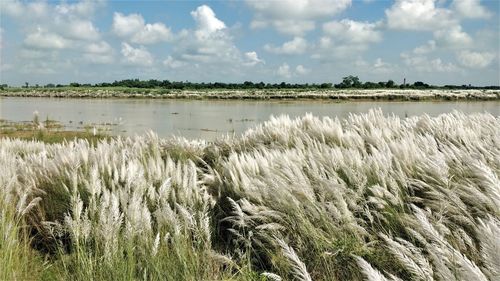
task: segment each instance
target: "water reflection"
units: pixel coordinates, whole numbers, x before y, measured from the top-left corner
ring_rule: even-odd
[[[37,98],[0,98],[0,119],[5,119],[13,121],[23,121],[30,120],[34,111],[38,111],[41,119],[49,118],[61,122],[69,128],[75,129],[84,124],[92,124],[113,123],[113,134],[129,135],[141,134],[149,130],[153,130],[163,137],[178,135],[190,138],[203,138],[211,140],[222,134],[229,133],[239,134],[248,128],[267,120],[272,115],[287,114],[291,116],[301,116],[308,112],[318,116],[345,117],[350,113],[366,112],[373,108],[380,108],[387,114],[393,114],[403,117],[425,114],[435,116],[442,113],[450,112],[456,109],[467,113],[478,112],[488,112],[497,116],[500,114],[500,101],[444,102],[393,102],[371,101],[339,102],[327,101],[252,101],[176,100],[107,99],[71,99]]]

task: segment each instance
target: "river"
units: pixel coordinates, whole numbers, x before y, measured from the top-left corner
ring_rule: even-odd
[[[303,100],[291,101],[283,100],[279,101],[217,100],[159,100],[137,99],[68,99],[46,98],[25,98],[5,97],[0,99],[0,119],[12,121],[27,121],[32,120],[34,111],[38,111],[40,120],[50,119],[59,121],[68,129],[80,129],[85,125],[110,128],[113,134],[128,135],[142,134],[147,131],[152,130],[162,137],[168,137],[174,135],[190,138],[203,138],[211,141],[222,134],[231,133],[240,134],[248,128],[267,120],[272,115],[286,114],[292,116],[300,116],[306,113],[312,113],[317,116],[326,116],[343,118],[352,113],[362,113],[374,108],[381,108],[385,114],[393,114],[403,117],[425,114],[433,116],[457,110],[467,113],[482,112],[487,112],[496,116],[500,115],[500,101],[446,101],[406,102],[384,101],[348,101],[340,102],[319,100],[315,101]],[[106,123],[115,124],[111,126],[102,125]]]

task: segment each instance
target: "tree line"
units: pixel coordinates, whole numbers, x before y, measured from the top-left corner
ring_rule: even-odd
[[[465,85],[448,85],[440,86],[430,85],[421,81],[417,81],[413,83],[404,83],[399,85],[392,80],[377,82],[363,82],[356,76],[350,75],[342,78],[341,82],[337,84],[329,83],[288,83],[284,82],[278,83],[270,83],[246,81],[242,83],[230,83],[216,82],[212,83],[181,81],[158,80],[154,79],[147,80],[131,79],[127,79],[111,82],[105,82],[92,84],[88,83],[81,83],[73,82],[66,85],[49,83],[43,86],[37,84],[33,86],[26,82],[23,88],[49,88],[72,87],[116,87],[139,88],[152,89],[156,88],[167,89],[190,89],[194,90],[201,89],[391,89],[395,88],[408,89],[500,89],[500,86],[472,86],[471,84]],[[0,88],[6,88],[9,86],[3,83]]]

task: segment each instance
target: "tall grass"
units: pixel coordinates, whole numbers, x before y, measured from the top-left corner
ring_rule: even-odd
[[[378,110],[341,120],[308,115],[295,119],[284,116],[273,118],[239,137],[224,137],[213,143],[180,139],[160,139],[153,134],[134,138],[116,138],[91,145],[85,140],[56,144],[3,139],[0,146],[1,260],[0,278],[23,280],[26,275],[36,279],[83,280],[498,280],[500,272],[500,118],[487,114],[467,115],[457,112],[433,118],[424,116],[403,119],[384,115]]]

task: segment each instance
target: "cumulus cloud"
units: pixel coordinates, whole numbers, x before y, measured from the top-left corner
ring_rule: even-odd
[[[216,16],[212,9],[206,5],[202,5],[195,10],[191,12],[191,16],[195,20],[197,28],[193,31],[189,30],[185,30],[178,35],[178,40],[175,49],[179,60],[191,61],[205,63],[209,63],[228,62],[236,60],[239,56],[239,52],[232,42],[232,38],[226,31],[226,25],[220,20]]]
[[[299,75],[305,75],[311,72],[311,70],[307,68],[302,65],[297,65],[295,69],[295,73]]]
[[[430,59],[425,56],[419,56],[417,55],[413,56],[409,54],[404,53],[400,55],[405,65],[418,72],[436,73],[437,72],[456,72],[461,71],[459,67],[452,63],[445,63],[439,58]]]
[[[24,21],[28,20],[32,20],[41,18],[45,18],[49,16],[50,6],[45,2],[40,2],[42,1],[24,3],[17,0],[12,1],[0,1],[0,8],[2,12],[11,17]],[[26,17],[27,14],[30,17]]]
[[[15,52],[15,61],[19,66],[19,72],[29,74],[53,74],[59,72],[66,72],[73,67],[73,61],[109,61],[108,54],[97,54],[90,52],[86,49],[88,45],[100,41],[101,34],[92,21],[93,15],[97,9],[103,5],[103,1],[84,0],[76,2],[63,2],[57,4],[47,1],[37,1],[29,2],[17,1],[0,1],[1,14],[9,17],[20,25],[24,33],[23,46]],[[81,56],[75,57],[69,52],[81,52]]]
[[[465,50],[466,51],[461,51],[457,53],[457,58],[460,64],[469,68],[480,69],[480,68],[484,68],[491,64],[494,59],[495,59],[495,55],[494,53],[486,52],[477,52]]]
[[[390,8],[385,11],[387,19],[387,26],[392,29],[419,31],[432,31],[434,40],[429,41],[431,45],[427,44],[416,48],[414,54],[422,54],[431,52],[439,48],[456,49],[463,49],[471,47],[473,43],[471,36],[463,30],[456,12],[451,9],[439,6],[445,1],[433,0],[397,0]],[[451,6],[457,10],[470,9],[470,15],[483,14],[482,8],[477,0],[457,0]]]
[[[70,4],[64,3],[55,6],[43,1],[31,2],[26,3],[18,1],[1,1],[2,12],[20,22],[30,35],[36,34],[37,30],[42,29],[50,34],[54,34],[65,39],[75,40],[92,41],[98,40],[100,36],[99,31],[94,25],[90,19],[91,15],[100,4],[100,1],[82,1]],[[53,44],[56,48],[60,48],[60,44]]]
[[[114,51],[112,47],[105,41],[100,41],[102,42],[92,43],[88,44],[84,49],[84,54],[83,56],[86,61],[95,64],[109,64],[114,62]]]
[[[259,1],[247,0],[247,5],[254,10],[256,14],[250,27],[257,28],[261,28],[271,26],[280,32],[285,34],[296,35],[301,35],[315,28],[315,21],[322,18],[332,16],[345,10],[351,5],[351,0],[304,0],[298,1],[294,0],[272,1]]]
[[[258,57],[256,53],[252,52],[242,54],[235,45],[229,29],[223,21],[218,18],[213,10],[208,5],[202,5],[190,13],[196,24],[195,30],[183,30],[177,34],[173,46],[173,51],[168,58],[164,61],[164,65],[170,68],[178,68],[189,65],[196,65],[203,64],[206,68],[210,68],[217,72],[237,72],[240,66],[253,66],[263,62]]]
[[[372,72],[375,73],[383,74],[390,73],[394,72],[395,66],[382,60],[382,58],[377,58],[373,64],[371,68]]]
[[[315,52],[312,57],[317,59],[328,60],[332,58],[339,59],[352,59],[352,57],[368,49],[370,45],[381,41],[382,37],[382,33],[379,31],[380,23],[360,22],[347,19],[344,19],[340,21],[334,21],[328,22],[323,25],[323,35],[317,43]]]
[[[414,54],[423,55],[421,54],[426,54],[432,52],[436,49],[436,42],[433,40],[429,40],[427,43],[421,46],[416,47],[413,51]]]
[[[83,0],[69,4],[63,1],[55,7],[56,11],[60,14],[67,15],[75,15],[83,17],[90,17],[95,13],[97,9],[101,7],[105,4],[106,0]]]
[[[112,52],[112,48],[107,42],[103,41],[100,42],[88,44],[85,48],[85,51],[89,53],[99,54],[103,54]]]
[[[149,53],[145,47],[141,46],[139,48],[135,48],[130,45],[127,43],[123,42],[121,52],[123,56],[124,62],[131,65],[142,66],[151,66],[153,63],[153,56]]]
[[[112,30],[117,36],[128,39],[130,42],[140,44],[152,44],[164,41],[168,41],[172,39],[172,35],[170,29],[162,23],[146,24],[142,16],[138,14],[125,15],[117,12],[115,12],[113,18]]]
[[[71,41],[66,39],[60,35],[41,29],[43,28],[38,28],[36,32],[28,34],[23,42],[28,46],[33,48],[50,49],[63,49],[71,47]]]
[[[300,64],[295,67],[295,69],[293,69],[286,63],[281,64],[276,71],[276,75],[283,78],[288,79],[292,78],[294,76],[300,76],[308,74],[312,71]]]
[[[290,70],[290,66],[286,63],[283,63],[283,64],[279,66],[277,71],[277,75],[287,79],[291,78],[292,74]]]
[[[341,40],[342,42],[346,42],[359,44],[363,44],[379,42],[382,37],[380,31],[376,30],[378,24],[374,23],[364,22],[360,22],[347,19],[344,19],[340,21],[334,21],[328,22],[323,25],[323,30],[325,34],[337,40]]]
[[[492,14],[482,6],[480,4],[480,0],[454,0],[452,6],[459,14],[461,16],[465,18],[469,18],[482,19],[490,18]]]
[[[73,39],[90,41],[94,41],[100,39],[100,35],[98,30],[91,21],[87,20],[77,19],[73,19],[75,20],[70,20],[66,23],[64,28],[61,28],[61,32],[65,37]]]
[[[225,29],[226,27],[225,23],[218,19],[213,11],[208,5],[203,5],[196,8],[196,10],[191,12],[191,15],[196,22],[197,26],[196,35],[201,39],[209,37],[212,34],[218,31]]]
[[[286,42],[281,45],[283,46],[276,47],[267,43],[264,47],[266,51],[277,54],[285,54],[290,55],[297,54],[301,54],[305,52],[308,46],[307,42],[304,38],[300,37],[295,37],[290,41]]]
[[[264,60],[260,59],[255,51],[250,51],[252,52],[247,52],[244,54],[245,60],[244,64],[248,66],[254,66],[258,64],[263,64],[265,63]]]
[[[174,59],[172,56],[168,56],[163,62],[163,65],[169,68],[174,69],[187,65],[186,64],[185,62]]]
[[[434,31],[434,37],[436,41],[439,45],[451,48],[464,48],[470,46],[473,42],[471,37],[467,33],[463,31],[460,25],[459,25],[446,29]]]
[[[443,29],[456,24],[456,20],[453,18],[453,14],[450,10],[436,7],[436,0],[397,0],[392,7],[385,11],[387,18],[388,27],[393,29],[412,30],[426,30],[430,31],[438,29]]]

